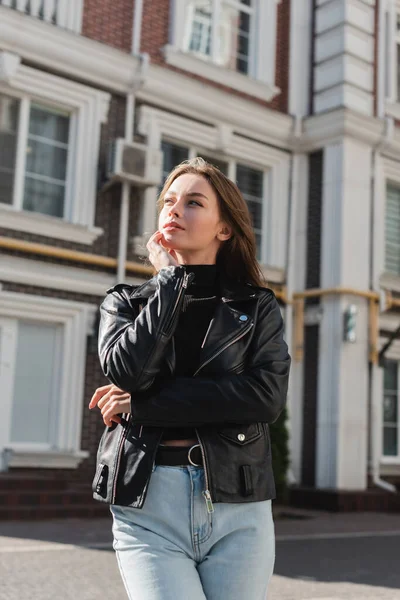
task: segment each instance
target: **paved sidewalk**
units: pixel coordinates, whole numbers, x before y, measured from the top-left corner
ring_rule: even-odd
[[[400,535],[400,514],[394,513],[334,513],[296,509],[290,507],[274,506],[276,541],[283,541],[293,538],[313,538],[350,537],[368,535],[380,535],[385,534]],[[9,546],[11,539],[14,546],[34,546],[45,542],[67,544],[96,548],[112,546],[111,517],[96,519],[62,519],[36,522],[22,521],[0,522],[0,548],[5,545]]]
[[[400,576],[399,561],[400,539],[400,514],[362,513],[340,514],[299,510],[274,506],[277,547],[277,557],[275,570],[267,600],[400,600]],[[117,567],[112,547],[111,518],[97,519],[71,519],[40,522],[0,522],[0,600],[100,600],[105,596],[110,600],[125,600],[126,596]]]

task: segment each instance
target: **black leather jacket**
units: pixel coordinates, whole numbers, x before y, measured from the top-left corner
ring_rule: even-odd
[[[118,285],[110,290],[102,305],[99,335],[99,355],[104,374],[117,386],[131,393],[131,415],[123,415],[123,424],[106,428],[100,441],[93,487],[94,498],[104,502],[142,508],[157,451],[164,429],[168,427],[195,427],[202,451],[207,491],[212,502],[245,502],[272,499],[275,495],[268,424],[276,420],[285,405],[290,363],[287,346],[283,339],[283,323],[279,307],[272,290],[245,285],[222,284],[222,296],[203,344],[199,366],[193,377],[174,377],[175,354],[173,336],[184,295],[193,275],[187,274],[184,267],[164,267],[154,278],[139,287]]]

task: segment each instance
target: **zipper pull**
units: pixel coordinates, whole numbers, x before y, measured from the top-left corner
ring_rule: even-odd
[[[214,508],[209,490],[206,490],[202,492],[202,493],[205,499],[206,504],[208,513],[212,513],[214,512]]]
[[[195,276],[194,273],[185,273],[184,276],[182,286],[185,290],[193,280]]]

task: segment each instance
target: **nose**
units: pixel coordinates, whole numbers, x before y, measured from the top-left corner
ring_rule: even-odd
[[[182,205],[180,200],[177,200],[170,208],[168,212],[168,215],[171,217],[180,217],[182,214]]]

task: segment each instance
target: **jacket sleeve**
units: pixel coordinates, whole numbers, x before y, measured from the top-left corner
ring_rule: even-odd
[[[156,290],[140,313],[137,303],[132,303],[126,288],[117,287],[110,291],[100,307],[100,321],[98,347],[101,366],[106,377],[121,389],[131,392],[140,392],[149,388],[158,374],[167,345],[174,331],[186,288],[190,278],[183,267],[166,267],[161,269],[156,278]]]
[[[134,421],[140,424],[169,427],[190,426],[225,422],[243,424],[258,422],[273,423],[285,407],[290,365],[290,359],[287,346],[283,338],[283,322],[278,304],[273,294],[269,294],[261,300],[247,367],[242,374],[224,374],[214,378],[200,377],[192,378],[180,377],[166,381],[159,391],[142,397],[131,397],[131,411]]]

